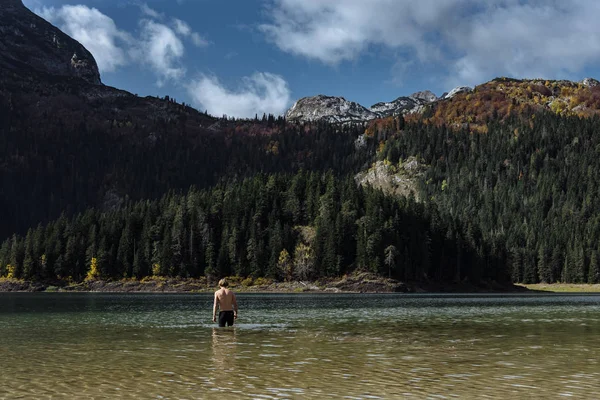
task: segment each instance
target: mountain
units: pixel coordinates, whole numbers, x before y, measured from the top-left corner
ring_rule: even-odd
[[[586,78],[579,82],[563,80],[497,78],[472,88],[467,86],[459,86],[437,98],[431,91],[418,92],[408,96],[398,98],[391,102],[379,102],[368,108],[340,97],[320,96],[301,98],[286,114],[286,119],[301,122],[321,120],[331,123],[364,122],[401,115],[412,121],[422,120],[428,123],[443,124],[454,127],[468,127],[472,130],[485,131],[488,122],[496,118],[505,119],[513,113],[528,117],[535,112],[548,111],[562,115],[585,117],[600,114],[600,82],[593,78]]]
[[[364,122],[369,120],[418,111],[422,106],[434,102],[437,98],[431,91],[421,91],[407,97],[400,97],[391,102],[382,102],[374,104],[369,109],[355,102],[349,101],[342,97],[337,97],[321,95],[310,97],[306,97],[299,100],[286,112],[286,119],[293,121],[309,122],[310,121],[324,121],[332,123]]]
[[[391,102],[383,102],[377,103],[370,107],[371,112],[378,114],[378,118],[383,118],[396,115],[401,115],[420,111],[424,105],[431,103],[437,100],[437,96],[430,91],[426,90],[426,91],[417,92],[407,97],[400,97]]]
[[[142,97],[102,84],[93,56],[77,42],[25,8],[20,1],[0,0],[0,143],[0,239],[64,214],[71,215],[92,206],[101,210],[116,209],[129,201],[158,198],[171,190],[177,191],[211,186],[228,177],[240,178],[261,172],[331,169],[355,169],[366,162],[370,151],[364,149],[355,157],[346,157],[354,148],[354,140],[362,133],[349,126],[341,131],[319,126],[317,132],[288,124],[281,118],[267,117],[263,120],[237,121],[215,118],[169,98]],[[330,138],[335,141],[334,149],[322,143]]]
[[[20,0],[2,0],[2,6],[0,10],[0,34],[3,38],[0,42],[0,68],[15,75],[25,76],[38,75],[78,78],[95,85],[101,85],[100,76],[96,62],[90,52],[79,43],[55,27],[26,8]]]
[[[307,122],[312,121],[324,121],[332,123],[360,122],[377,118],[381,115],[374,112],[355,102],[348,101],[342,97],[335,97],[322,95],[318,95],[313,97],[306,97],[299,100],[286,112],[285,116],[287,120]]]

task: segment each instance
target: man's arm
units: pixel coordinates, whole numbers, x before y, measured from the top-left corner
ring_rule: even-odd
[[[238,307],[236,297],[234,293],[232,291],[232,303],[234,311],[234,318],[237,319],[238,311]]]
[[[213,313],[213,322],[216,322],[216,315],[219,301],[218,296],[216,291],[215,294],[214,298]]]

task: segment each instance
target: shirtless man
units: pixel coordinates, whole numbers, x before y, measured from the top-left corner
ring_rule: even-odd
[[[233,326],[234,322],[234,319],[237,319],[238,307],[235,294],[227,288],[229,284],[225,278],[219,281],[220,290],[215,291],[213,311],[213,322],[217,322],[217,308],[219,308],[219,327]]]

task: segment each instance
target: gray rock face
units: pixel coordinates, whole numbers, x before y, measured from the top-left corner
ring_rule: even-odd
[[[448,93],[443,95],[441,99],[450,99],[460,93],[468,93],[473,91],[474,90],[470,87],[466,86],[460,86],[453,89]]]
[[[586,78],[581,81],[581,82],[584,86],[591,87],[595,87],[600,85],[600,82],[597,80],[593,78]]]
[[[437,96],[429,91],[420,91],[422,92],[417,92],[407,97],[400,97],[391,102],[383,102],[374,104],[370,109],[371,111],[380,115],[380,117],[385,117],[416,112],[417,112],[425,105],[437,100]]]
[[[9,70],[18,75],[25,75],[40,74],[65,77],[75,77],[95,85],[102,85],[98,68],[92,54],[79,43],[65,34],[57,28],[29,10],[22,4],[21,0],[0,0],[0,68]]]
[[[410,96],[411,98],[424,101],[428,103],[438,100],[437,96],[429,90],[425,90],[425,91],[416,92]]]
[[[415,157],[411,157],[401,163],[395,168],[382,161],[378,161],[371,166],[368,170],[358,173],[355,177],[355,181],[362,186],[370,186],[381,190],[389,194],[406,197],[412,194],[417,200],[419,199],[418,184],[420,178],[423,177],[427,169],[427,165],[421,164]]]
[[[391,102],[382,102],[374,104],[370,108],[371,111],[378,114],[383,117],[407,113],[419,104],[418,100],[408,97],[400,97],[395,100]]]
[[[381,102],[374,105],[368,109],[361,105],[355,102],[348,101],[342,97],[334,97],[321,95],[303,98],[297,101],[286,113],[286,119],[305,122],[310,121],[322,120],[334,123],[361,122],[396,115],[405,114],[419,110],[424,105],[438,99],[431,91],[424,91],[415,93],[407,97],[400,97],[391,102]]]
[[[306,122],[307,121],[313,121],[322,120],[334,123],[359,122],[374,119],[380,116],[357,103],[348,101],[342,97],[334,97],[322,95],[312,97],[306,97],[299,100],[286,112],[286,119]]]

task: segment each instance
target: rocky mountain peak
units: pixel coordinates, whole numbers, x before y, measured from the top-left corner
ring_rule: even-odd
[[[414,93],[406,98],[406,96],[400,97],[391,102],[383,102],[377,103],[370,107],[371,111],[378,114],[381,117],[387,117],[395,115],[407,114],[421,110],[425,104],[427,104],[437,100],[437,96],[430,91],[428,90]]]
[[[337,97],[321,95],[310,97],[306,97],[299,100],[286,112],[286,119],[290,120],[309,121],[324,120],[330,122],[352,122],[370,120],[378,117],[378,115],[372,112],[356,102],[349,101],[342,97]]]
[[[595,87],[600,85],[600,82],[597,80],[593,78],[586,78],[581,81],[581,82],[584,86],[591,87]]]
[[[424,101],[429,103],[430,102],[436,101],[438,99],[436,95],[430,91],[428,90],[424,90],[426,91],[421,91],[414,93],[408,97],[415,99]]]
[[[443,94],[440,99],[450,99],[460,93],[468,93],[473,91],[474,90],[470,87],[466,86],[458,86],[453,89],[448,93]]]
[[[306,121],[323,120],[330,122],[362,122],[378,118],[383,118],[396,115],[401,115],[413,112],[418,112],[425,105],[438,100],[437,96],[430,91],[427,90],[414,93],[410,96],[399,97],[391,102],[383,102],[377,103],[367,108],[355,102],[349,101],[342,97],[336,97],[321,95],[310,97],[306,97],[299,100],[287,111],[286,116],[288,120]]]
[[[0,68],[11,71],[15,75],[31,76],[33,74],[67,77],[75,77],[95,85],[101,85],[100,75],[96,62],[91,53],[75,40],[70,37],[51,24],[27,9],[20,0],[0,0],[0,38]]]

